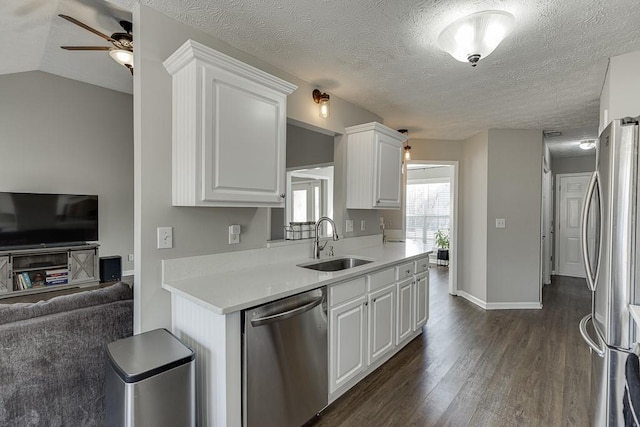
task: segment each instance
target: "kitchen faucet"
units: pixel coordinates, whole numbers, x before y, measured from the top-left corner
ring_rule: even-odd
[[[339,237],[336,231],[336,227],[334,221],[330,218],[325,216],[318,219],[315,225],[315,236],[313,252],[313,259],[320,259],[320,253],[327,245],[328,241],[325,241],[324,245],[321,246],[319,240],[319,226],[323,221],[327,221],[331,224],[333,232],[333,241],[339,240]]]

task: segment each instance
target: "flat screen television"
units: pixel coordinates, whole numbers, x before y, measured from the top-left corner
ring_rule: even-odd
[[[98,195],[88,195],[26,193],[0,192],[0,248],[48,246],[71,244],[76,244],[98,240]]]

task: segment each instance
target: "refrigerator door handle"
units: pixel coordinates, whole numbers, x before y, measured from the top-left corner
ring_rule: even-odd
[[[589,321],[592,320],[592,314],[588,314],[581,320],[579,326],[580,332],[583,338],[590,348],[601,358],[605,356],[605,351],[604,344],[602,340],[598,339],[600,345],[599,345],[593,341],[586,328]]]
[[[581,231],[581,240],[583,259],[586,272],[587,285],[590,291],[595,291],[596,284],[595,281],[595,276],[593,271],[593,267],[590,262],[588,250],[588,219],[590,211],[590,207],[593,197],[593,195],[599,180],[598,172],[594,171],[590,180],[587,190],[582,212]],[[600,257],[600,252],[598,249],[598,257]]]

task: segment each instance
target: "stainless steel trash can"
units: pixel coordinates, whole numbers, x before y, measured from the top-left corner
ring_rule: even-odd
[[[145,426],[154,427],[195,426],[195,375],[194,352],[183,344],[173,335],[164,328],[151,331],[116,341],[107,345],[107,359],[105,371],[105,418],[107,427],[138,427]]]

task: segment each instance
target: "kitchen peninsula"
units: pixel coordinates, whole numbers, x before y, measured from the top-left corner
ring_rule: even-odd
[[[380,235],[329,242],[339,256],[352,256],[371,261],[367,264],[332,272],[315,271],[298,265],[311,263],[311,241],[254,250],[167,260],[163,261],[163,288],[171,292],[173,332],[196,351],[196,377],[198,425],[242,426],[242,339],[241,311],[249,308],[314,289],[326,287],[328,296],[325,307],[329,321],[329,403],[335,399],[387,360],[420,332],[428,317],[428,257],[430,250],[422,245],[410,242],[382,244]],[[346,332],[340,329],[341,310],[354,306],[359,309],[352,313],[359,315],[359,337],[339,337]],[[357,346],[350,349],[339,343],[352,342]],[[378,313],[386,314],[378,320]]]

